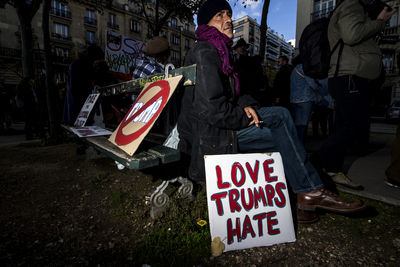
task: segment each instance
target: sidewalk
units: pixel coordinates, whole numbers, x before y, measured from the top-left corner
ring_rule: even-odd
[[[1,134],[0,137],[0,146],[15,144],[20,144],[18,143],[26,142],[25,138],[24,127],[25,126],[24,122],[13,122],[10,128],[12,128],[6,132]]]
[[[400,189],[388,186],[384,181],[385,175],[385,171],[391,159],[390,152],[390,146],[394,139],[395,138],[396,124],[372,123],[371,127],[370,140],[366,155],[359,155],[351,154],[346,157],[344,167],[349,177],[350,177],[356,182],[364,186],[364,190],[354,190],[343,187],[337,189],[341,191],[380,201],[393,205],[400,206]],[[323,141],[319,140],[313,140],[308,140],[306,146],[309,151],[313,151],[317,150]]]
[[[348,174],[354,181],[364,185],[364,190],[360,191],[344,188],[340,188],[339,190],[364,197],[381,201],[390,204],[400,206],[400,188],[389,187],[384,181],[385,175],[385,171],[389,164],[391,159],[390,152],[390,146],[395,137],[396,124],[392,129],[387,127],[388,126],[383,127],[380,125],[375,125],[371,128],[370,141],[371,145],[378,144],[383,144],[384,147],[372,153],[360,158],[353,162],[348,172]]]

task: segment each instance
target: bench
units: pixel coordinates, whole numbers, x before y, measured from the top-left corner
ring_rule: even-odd
[[[176,148],[165,145],[166,137],[160,134],[150,133],[146,136],[144,141],[148,143],[145,148],[137,152],[131,156],[108,140],[108,137],[102,136],[89,137],[81,138],[85,143],[115,161],[119,169],[125,168],[139,170],[176,162],[180,161],[180,153]],[[152,82],[164,79],[166,77],[174,77],[179,75],[183,75],[183,79],[182,85],[186,86],[195,84],[196,74],[196,67],[195,65],[169,70],[171,64],[166,65],[166,72],[117,84],[95,89],[95,93],[100,93],[100,97],[120,95],[128,93],[133,93],[138,94],[147,82]],[[151,208],[150,214],[153,219],[164,211],[168,204],[170,198],[164,192],[170,183],[178,182],[181,184],[178,190],[178,196],[184,198],[192,197],[193,183],[188,179],[180,176],[175,178],[163,181],[152,194],[150,198]],[[69,133],[73,133],[70,126],[65,125],[61,126]]]

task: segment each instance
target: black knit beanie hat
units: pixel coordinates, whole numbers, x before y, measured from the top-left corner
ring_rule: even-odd
[[[216,14],[222,10],[230,10],[231,13],[232,11],[231,7],[227,1],[223,0],[207,0],[200,8],[198,12],[197,19],[197,26],[200,26],[208,23],[214,16]]]

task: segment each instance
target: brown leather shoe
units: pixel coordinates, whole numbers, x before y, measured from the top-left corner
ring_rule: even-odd
[[[350,213],[360,211],[365,209],[366,207],[362,201],[357,199],[346,199],[339,196],[329,191],[324,188],[319,189],[304,193],[297,194],[297,205],[298,209],[310,211],[314,211],[318,208],[335,212],[344,213]]]
[[[318,221],[319,217],[317,213],[316,212],[303,210],[297,209],[297,221],[298,223],[307,224],[313,223],[317,221]]]

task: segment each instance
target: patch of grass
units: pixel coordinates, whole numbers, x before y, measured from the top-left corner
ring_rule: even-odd
[[[117,216],[121,217],[127,215],[130,209],[131,203],[127,193],[120,190],[116,190],[114,191],[113,191],[110,199],[110,203],[113,209],[114,214]]]
[[[392,222],[398,220],[400,208],[386,204],[382,202],[357,196],[341,192],[338,195],[345,198],[358,198],[363,200],[367,207],[367,209],[361,212],[347,215],[334,214],[330,215],[336,219],[327,221],[327,228],[334,228],[338,222],[346,232],[351,233],[352,237],[356,239],[360,238],[360,239],[364,238],[367,233],[370,236],[378,236],[390,239],[393,231],[396,231],[391,226]],[[387,229],[386,231],[382,231],[382,229]]]
[[[109,181],[108,174],[106,173],[98,173],[97,175],[89,180],[90,183],[96,185],[101,185],[107,183]]]
[[[197,221],[201,219],[208,221],[207,206],[205,192],[202,191],[191,201],[179,199],[172,197],[169,207],[162,218],[156,221],[151,231],[143,235],[141,239],[130,252],[130,258],[135,265],[148,264],[152,266],[193,266],[205,261],[210,256],[210,247],[211,241],[209,225],[208,223],[203,227],[198,225]]]

